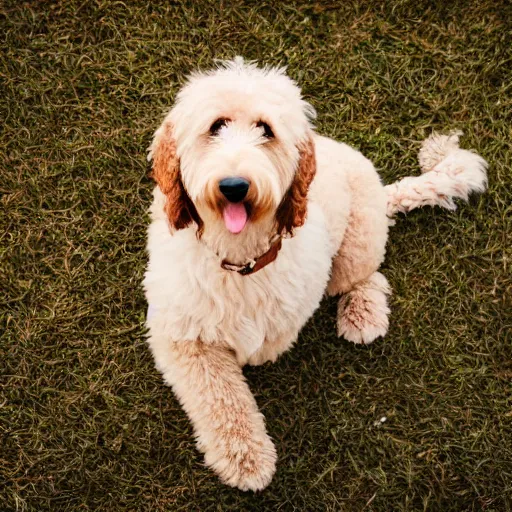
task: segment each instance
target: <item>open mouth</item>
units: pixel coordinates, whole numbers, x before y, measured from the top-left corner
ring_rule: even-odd
[[[231,233],[236,234],[240,233],[244,228],[248,220],[248,213],[246,205],[242,202],[234,203],[228,202],[223,210],[223,219],[226,227]]]

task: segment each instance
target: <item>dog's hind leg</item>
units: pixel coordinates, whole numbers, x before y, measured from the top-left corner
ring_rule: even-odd
[[[275,471],[276,457],[275,447],[266,432],[263,415],[259,411],[255,400],[246,382],[233,352],[224,347],[206,344],[199,341],[187,342],[173,342],[164,337],[153,336],[149,340],[155,359],[156,365],[163,374],[165,380],[173,389],[176,395],[193,424],[198,447],[205,455],[205,463],[214,470],[225,483],[243,490],[261,490],[269,484]]]
[[[390,311],[388,307],[387,300],[391,292],[387,279],[377,271],[384,258],[387,233],[387,218],[384,211],[373,211],[360,205],[351,215],[345,236],[339,251],[333,261],[331,277],[327,290],[330,295],[342,295],[338,302],[337,325],[338,335],[354,343],[369,344],[377,338],[386,334],[389,323],[388,318]]]
[[[389,219],[399,212],[405,213],[422,206],[440,206],[453,211],[456,207],[453,198],[467,200],[471,192],[483,192],[487,185],[487,162],[477,154],[460,148],[458,142],[461,132],[457,132],[450,135],[439,135],[434,133],[427,139],[423,143],[419,153],[419,162],[423,174],[419,176],[408,177],[385,187],[388,197],[387,215]]]
[[[341,295],[338,305],[337,323],[338,327],[338,334],[355,343],[370,343],[387,332],[389,309],[387,305],[387,297],[391,292],[385,277],[377,271],[384,259],[388,228],[388,220],[386,215],[387,197],[379,178],[373,167],[369,166],[351,171],[347,179],[351,190],[351,210],[346,231],[339,250],[333,261],[331,276],[327,289],[329,295]]]

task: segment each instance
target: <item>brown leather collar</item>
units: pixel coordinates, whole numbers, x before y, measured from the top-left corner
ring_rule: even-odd
[[[282,245],[282,235],[277,235],[271,244],[269,250],[257,258],[249,261],[246,265],[237,265],[230,263],[226,260],[222,260],[221,267],[226,270],[239,272],[238,273],[243,276],[250,275],[260,270],[275,260]]]

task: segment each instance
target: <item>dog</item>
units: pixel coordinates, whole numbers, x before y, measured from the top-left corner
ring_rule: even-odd
[[[227,484],[243,490],[261,490],[270,483],[276,468],[276,450],[266,431],[264,419],[243,376],[242,367],[273,361],[294,344],[303,325],[313,315],[325,293],[339,297],[337,317],[338,334],[351,342],[367,344],[386,334],[388,327],[390,285],[378,270],[384,258],[389,227],[395,214],[430,204],[455,209],[454,198],[467,199],[470,193],[485,191],[487,163],[478,154],[459,148],[459,133],[432,136],[424,142],[418,157],[423,174],[384,187],[372,163],[352,147],[317,134],[314,130],[315,109],[302,98],[300,89],[282,68],[263,67],[236,57],[210,71],[193,73],[179,92],[174,106],[155,133],[148,155],[156,185],[150,212],[147,249],[150,257],[143,284],[149,307],[147,322],[149,345],[158,369],[171,387],[193,424],[198,449],[204,453],[205,463]]]

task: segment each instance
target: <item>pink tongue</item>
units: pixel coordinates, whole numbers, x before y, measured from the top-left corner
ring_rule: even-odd
[[[226,227],[230,232],[235,234],[241,232],[245,225],[247,221],[247,213],[245,207],[243,203],[228,203],[228,205],[224,208],[223,213],[223,217]]]

